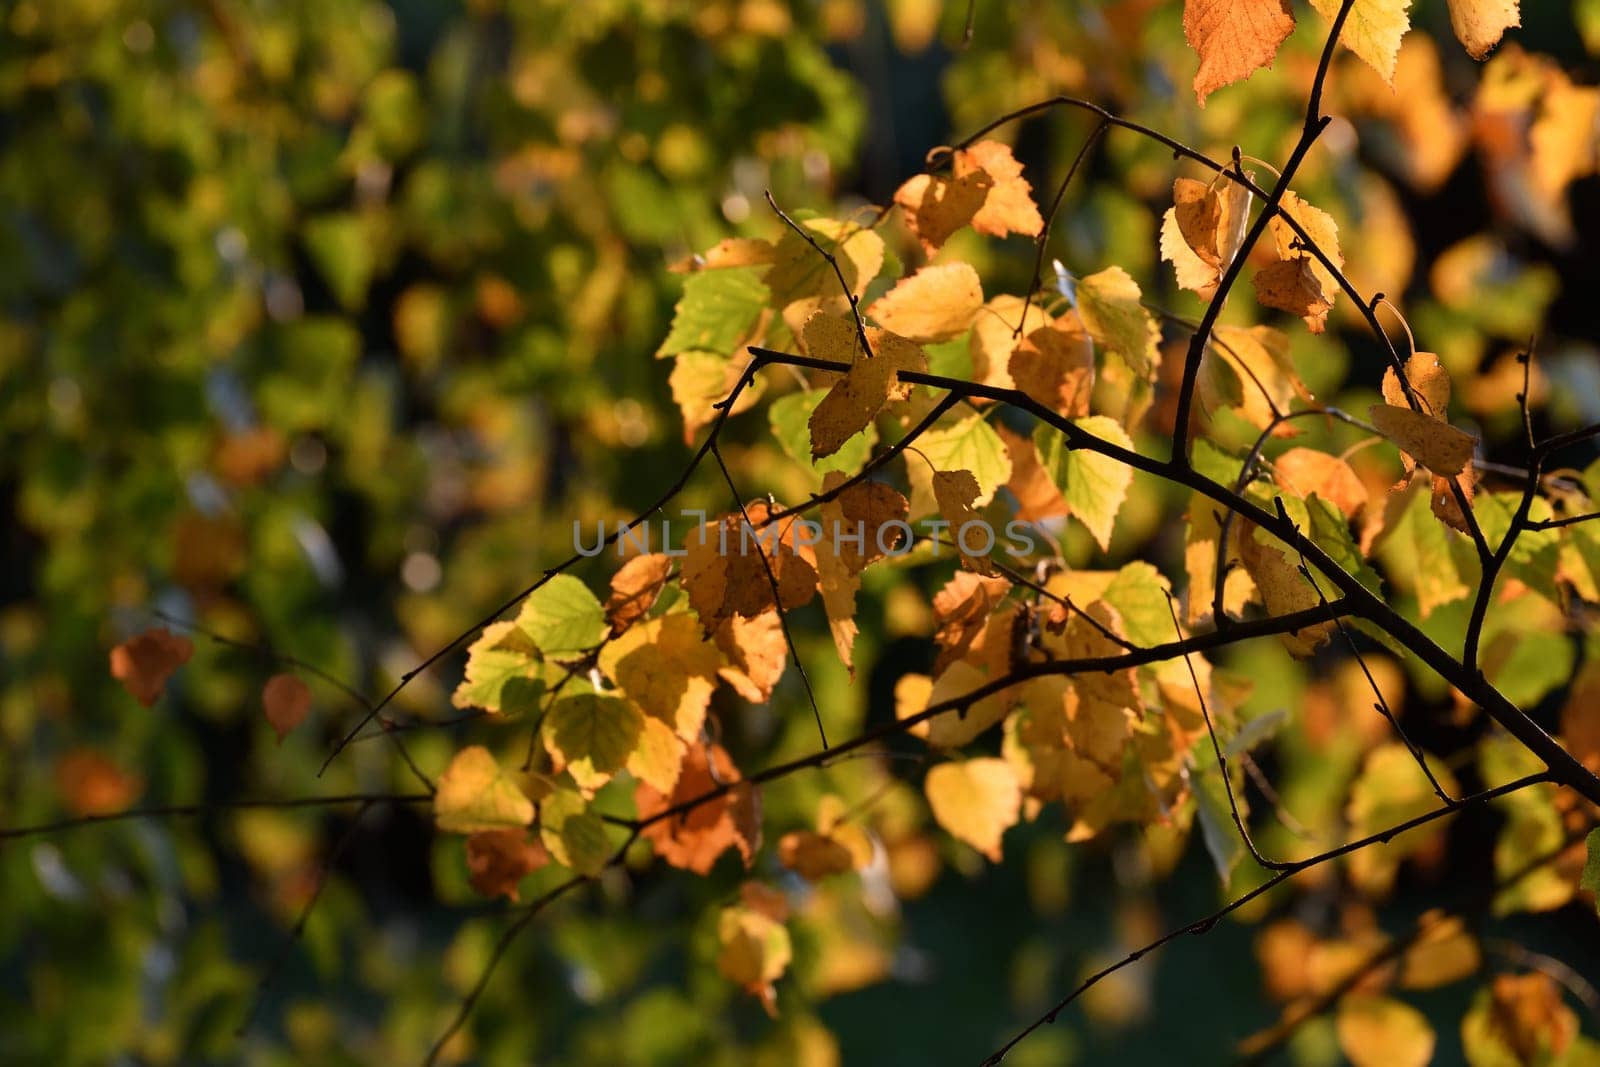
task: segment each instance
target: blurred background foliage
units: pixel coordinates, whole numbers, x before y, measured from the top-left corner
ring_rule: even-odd
[[[570,549],[573,523],[627,518],[677,476],[688,453],[659,347],[683,281],[664,267],[731,234],[773,234],[763,197],[840,216],[886,199],[932,147],[1053,92],[1086,96],[1210,151],[1280,158],[1297,131],[1323,25],[1308,13],[1276,67],[1195,107],[1179,4],[1152,0],[979,0],[970,46],[961,46],[966,4],[933,0],[11,0],[0,11],[0,816],[12,825],[135,798],[146,803],[410,788],[382,743],[358,743],[319,781],[321,755],[361,710],[334,687],[319,686],[311,725],[279,745],[258,710],[269,657],[197,637],[197,655],[155,709],[140,708],[106,673],[106,649],[162,612],[310,662],[374,694]],[[459,838],[435,838],[424,812],[379,806],[351,828],[351,811],[217,811],[0,846],[0,1059],[15,1063],[369,1063],[418,1059],[488,959],[500,910],[467,890]],[[1003,866],[922,833],[918,804],[890,796],[892,893],[816,889],[796,930],[796,964],[776,1022],[703,965],[715,952],[714,907],[734,894],[741,874],[607,876],[598,895],[542,917],[491,985],[459,1055],[484,1063],[920,1063],[976,1060],[1086,972],[1217,899],[1206,851],[1123,834],[1069,851],[1049,819],[1015,831]],[[1394,96],[1348,55],[1336,67],[1329,106],[1339,116],[1297,187],[1337,217],[1353,280],[1394,299],[1459,380],[1475,380],[1463,405],[1492,436],[1516,436],[1512,351],[1539,333],[1541,420],[1600,420],[1593,300],[1600,183],[1590,174],[1543,192],[1503,134],[1517,105],[1483,99],[1470,59],[1411,34]],[[1080,1013],[1018,1051],[1017,1063],[1225,1061],[1238,1038],[1276,1018],[1243,924],[1228,924],[1096,989]],[[1069,194],[1050,251],[1079,273],[1121,264],[1173,311],[1198,311],[1158,268],[1155,233],[1175,167],[1159,145],[1112,135]],[[1274,648],[1232,663],[1256,678],[1253,714],[1294,706],[1274,772],[1302,820],[1330,822],[1375,731],[1339,715],[1352,664],[1292,665]],[[854,686],[815,625],[801,639],[832,734],[892,713],[894,678],[929,661],[925,604],[895,578],[867,584]],[[1488,878],[1494,814],[1457,821],[1448,858],[1407,870],[1373,922],[1394,926]],[[1348,314],[1326,338],[1296,336],[1296,364],[1317,395],[1359,411],[1375,396],[1381,363]],[[1583,84],[1596,82],[1600,3],[1526,3],[1518,43]],[[736,742],[758,765],[814,746],[814,725],[791,672],[770,708],[741,718]],[[1014,127],[1016,149],[1042,200],[1092,127],[1081,115],[1055,114]],[[1578,969],[1600,962],[1600,937],[1577,905],[1502,921],[1527,946],[1558,944]],[[1130,503],[1122,554],[1180,570],[1182,546],[1156,500]],[[992,291],[1023,292],[1032,273],[1031,246],[957,237]],[[753,486],[785,484],[764,417],[750,416],[730,430],[729,458]],[[848,764],[768,791],[769,823],[806,824],[821,792],[851,784]],[[1511,686],[1528,705],[1559,697],[1572,661],[1530,654]],[[449,671],[406,689],[400,712],[449,717]],[[299,943],[284,942],[335,840],[350,835]],[[472,727],[413,734],[423,765],[438,769]],[[1336,1062],[1330,1023],[1296,1038],[1299,1062]],[[1453,987],[1422,999],[1442,1019],[1458,1019],[1472,991]],[[257,978],[281,950],[286,962],[241,1039]],[[1433,751],[1461,749],[1447,714],[1417,728]],[[690,485],[684,505],[724,508],[723,487],[710,475]],[[1509,79],[1540,63],[1509,45],[1496,57]],[[1423,0],[1414,20],[1448,36],[1444,4]],[[1449,707],[1445,694],[1424,689],[1412,706]]]

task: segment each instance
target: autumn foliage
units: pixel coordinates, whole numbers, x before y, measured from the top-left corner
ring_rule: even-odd
[[[839,1055],[813,1008],[831,994],[893,980],[898,918],[941,874],[1040,862],[1039,840],[1071,857],[1113,850],[1139,885],[1168,876],[1214,881],[1214,905],[1165,916],[1150,901],[1122,913],[1114,949],[1067,970],[1042,969],[1009,1034],[985,1035],[994,1063],[1077,1001],[1101,1018],[1128,1009],[1120,982],[1153,949],[1242,920],[1272,1018],[1217,1019],[1205,1048],[1265,1057],[1322,1033],[1353,1064],[1580,1064],[1595,1058],[1593,958],[1558,961],[1485,929],[1481,920],[1571,911],[1592,927],[1600,866],[1600,479],[1593,397],[1552,397],[1554,376],[1594,384],[1595,351],[1576,358],[1534,335],[1492,354],[1469,307],[1512,268],[1490,234],[1469,235],[1433,262],[1438,303],[1409,307],[1404,205],[1350,155],[1348,200],[1317,159],[1330,142],[1380,142],[1416,188],[1438,187],[1474,141],[1511,215],[1551,245],[1580,242],[1564,199],[1600,157],[1600,92],[1516,43],[1518,0],[1448,0],[1450,39],[1411,26],[1410,0],[1154,0],[1108,6],[1117,33],[1144,15],[1180,22],[1196,102],[1229,123],[1179,128],[1148,106],[1133,117],[1064,91],[999,109],[879,199],[804,212],[770,192],[739,229],[655,269],[676,291],[670,324],[629,358],[657,375],[675,422],[653,449],[687,448],[686,467],[630,505],[577,496],[577,549],[478,587],[465,625],[412,597],[403,608],[429,620],[373,697],[323,667],[229,635],[228,610],[185,629],[166,614],[108,644],[109,672],[146,714],[159,714],[207,639],[257,658],[236,689],[297,771],[265,773],[222,802],[355,805],[416,807],[432,827],[435,869],[509,915],[499,940],[452,949],[449,980],[460,1010],[429,1014],[407,1054],[433,1063],[509,1055],[474,1021],[504,962],[534,939],[555,954],[589,952],[559,933],[580,908],[629,913],[635,885],[695,886],[666,903],[697,937],[688,985],[713,976],[791,1042],[771,1062],[833,1063]],[[1101,153],[1138,153],[1140,258],[1068,256],[1059,232],[1093,215],[1073,198]],[[59,807],[78,821],[176,812],[141,773],[84,744],[54,762]],[[262,859],[297,938],[332,865]],[[1081,123],[1070,169],[1033,166],[1015,124],[1064,114]],[[217,602],[229,541],[197,516],[180,566]],[[1294,111],[1264,135],[1228,98],[1271,67]],[[1383,902],[1440,872],[1468,869],[1476,883],[1402,916]],[[282,463],[272,441],[231,439],[223,468],[242,484]],[[521,317],[519,291],[484,278],[471,296],[480,327]],[[544,181],[559,161],[534,155],[506,163],[499,181]],[[1453,867],[1463,827],[1489,839],[1478,867]],[[1474,62],[1465,96],[1438,73],[1462,51]],[[886,635],[916,643],[918,660],[885,668]],[[598,554],[585,547],[585,507],[606,514]],[[6,838],[65,828],[14,820]],[[780,5],[723,6],[754,22]],[[317,792],[322,774],[354,783],[348,793]],[[1441,1012],[1438,989],[1457,990],[1464,1006]]]

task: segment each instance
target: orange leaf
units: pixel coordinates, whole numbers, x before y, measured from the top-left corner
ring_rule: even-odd
[[[753,703],[763,703],[770,699],[773,689],[785,670],[787,647],[778,613],[772,610],[753,617],[735,616],[724,621],[714,634],[714,640],[728,662],[718,670],[718,675],[745,699]]]
[[[124,772],[117,764],[103,754],[88,748],[76,748],[63,755],[56,765],[55,772],[56,786],[67,809],[79,816],[109,815],[125,811],[144,789],[142,778]]]
[[[171,675],[193,655],[193,644],[188,638],[174,634],[163,628],[152,628],[113,648],[110,655],[111,674],[144,706],[151,707],[159,697]]]
[[[901,186],[894,195],[894,203],[903,209],[906,225],[921,243],[926,254],[932,256],[958,230],[970,223],[983,205],[995,181],[981,169],[951,179],[929,174],[915,175]]]
[[[987,174],[994,184],[971,221],[974,231],[999,238],[1014,232],[1036,237],[1043,230],[1043,220],[1033,200],[1031,186],[1022,176],[1022,165],[1016,161],[1009,146],[992,140],[985,140],[954,153],[953,172],[957,180],[978,173]]]
[[[1049,326],[1038,328],[1027,334],[1011,353],[1008,369],[1016,387],[1037,402],[1071,418],[1088,416],[1095,377],[1093,344],[1075,317],[1069,314]]]
[[[312,697],[308,686],[297,676],[287,673],[274,674],[265,684],[262,693],[263,706],[267,720],[277,734],[280,742],[305,719],[309,711]]]
[[[627,561],[611,579],[611,595],[606,602],[605,609],[613,637],[619,635],[648,613],[655,603],[667,581],[673,566],[671,558],[661,553],[652,553],[635,557]]]
[[[754,788],[742,783],[719,796],[681,814],[652,823],[641,832],[662,859],[671,865],[706,875],[724,851],[734,847],[748,865],[760,844],[759,797]],[[715,743],[688,749],[677,784],[670,794],[663,794],[643,781],[636,787],[635,800],[640,819],[648,819],[682,803],[697,799],[720,785],[738,781],[740,777],[725,749]]]
[[[1183,21],[1186,39],[1199,55],[1200,63],[1192,86],[1202,107],[1208,95],[1220,87],[1247,77],[1256,70],[1272,63],[1279,47],[1294,28],[1295,22],[1287,0],[1185,0]]]
[[[1353,517],[1366,503],[1368,495],[1366,486],[1348,463],[1338,457],[1309,448],[1292,448],[1276,458],[1272,465],[1279,484],[1302,497],[1308,497],[1314,493],[1339,508],[1346,517]]]
[[[469,883],[474,891],[487,898],[504,896],[515,902],[519,901],[518,883],[522,877],[545,866],[550,860],[549,852],[538,838],[531,838],[525,829],[503,829],[477,832],[469,836],[466,842],[466,859],[469,872]]]

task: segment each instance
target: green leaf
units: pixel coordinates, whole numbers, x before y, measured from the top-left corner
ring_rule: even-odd
[[[1586,839],[1586,861],[1580,876],[1580,887],[1593,896],[1597,914],[1600,914],[1600,827],[1590,831]]]
[[[1123,566],[1100,597],[1115,608],[1121,617],[1125,637],[1138,646],[1148,647],[1176,640],[1178,635],[1167,596],[1168,581],[1152,564],[1139,561]]]
[[[1133,477],[1133,469],[1117,460],[1082,449],[1070,449],[1065,436],[1049,425],[1040,425],[1033,434],[1042,464],[1061,492],[1073,515],[1088,528],[1103,551],[1108,551],[1116,515],[1125,499]],[[1080,428],[1111,443],[1132,450],[1134,444],[1121,425],[1106,416],[1090,416],[1073,422]]]
[[[740,342],[746,339],[757,317],[768,301],[769,292],[753,267],[690,273],[684,284],[684,291],[676,306],[670,332],[655,355],[660,358],[688,351],[702,351],[731,355]]]
[[[1523,530],[1506,559],[1505,574],[1518,579],[1553,601],[1561,600],[1556,576],[1559,563],[1561,534],[1555,530]],[[1509,493],[1479,493],[1473,502],[1473,510],[1478,519],[1486,540],[1491,547],[1498,549],[1520,504],[1520,495]],[[1535,521],[1547,520],[1553,516],[1549,501],[1537,496],[1530,507],[1529,518]]]
[[[549,658],[586,651],[598,645],[608,629],[602,605],[581,581],[568,575],[557,575],[527,598],[516,620],[518,627],[525,632],[539,651]]]
[[[512,621],[491,624],[469,648],[464,678],[451,697],[453,705],[460,708],[477,707],[496,714],[517,714],[534,710],[545,692],[545,684],[540,674],[542,661],[537,648],[525,632]]]
[[[924,454],[935,470],[948,471],[968,470],[973,474],[979,484],[979,496],[971,503],[974,508],[982,507],[992,499],[996,490],[1010,479],[1012,468],[1009,456],[1000,437],[981,416],[974,414],[949,427],[928,431],[917,440],[915,447]]]
[[[774,401],[768,411],[769,422],[773,435],[785,453],[797,462],[820,475],[833,471],[856,473],[866,463],[878,438],[875,426],[869,423],[864,430],[848,439],[837,451],[813,463],[811,459],[809,420],[813,411],[828,393],[820,389],[788,394]]]
[[[341,305],[348,310],[358,310],[363,306],[375,268],[373,240],[361,218],[355,214],[341,213],[312,219],[305,224],[304,237],[307,250]]]
[[[556,861],[579,874],[591,877],[598,875],[610,858],[611,845],[607,837],[605,823],[599,814],[590,809],[582,795],[570,788],[558,788],[539,804],[539,824],[541,840]]]
[[[1142,294],[1136,282],[1122,268],[1114,266],[1079,280],[1076,286],[1077,308],[1082,321],[1095,342],[1120,357],[1138,376],[1148,377],[1159,359],[1160,330],[1152,314],[1141,304]]]
[[[587,789],[596,788],[622,769],[639,742],[644,726],[643,713],[632,702],[613,696],[590,692],[563,697],[553,704],[543,724],[544,743],[551,756],[572,775],[579,785]]]

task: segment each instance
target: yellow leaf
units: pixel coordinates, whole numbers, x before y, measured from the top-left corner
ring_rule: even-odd
[[[923,350],[911,341],[882,329],[870,328],[865,332],[873,354],[862,353],[854,324],[850,320],[819,311],[807,321],[802,334],[811,356],[849,365],[849,369],[832,387],[812,413],[809,421],[813,460],[835,453],[848,439],[865,428],[889,399],[900,400],[909,394],[910,387],[899,383],[898,372],[907,370],[925,372],[928,364]]]
[[[1337,1010],[1336,1029],[1341,1049],[1355,1067],[1424,1067],[1431,1062],[1435,1044],[1435,1034],[1422,1013],[1413,1007],[1388,997],[1351,993],[1341,998]]]
[[[1020,813],[1021,793],[1013,770],[1005,760],[995,757],[940,763],[927,772],[925,791],[935,818],[945,830],[998,863],[1001,858],[1001,841],[1004,831],[1016,823]]]
[[[1271,64],[1281,44],[1293,30],[1295,22],[1287,0],[1185,0],[1183,21],[1186,39],[1199,55],[1200,63],[1192,85],[1202,107],[1208,95],[1218,88],[1247,77],[1259,68]]]
[[[1451,379],[1435,354],[1430,352],[1415,352],[1404,365],[1408,382],[1422,403],[1422,410],[1437,419],[1445,419],[1451,394]],[[1385,369],[1382,381],[1382,395],[1387,404],[1398,407],[1409,407],[1408,399],[1393,368]]]
[[[1387,82],[1392,83],[1397,58],[1402,38],[1410,26],[1407,13],[1411,0],[1355,0],[1345,22],[1340,39],[1341,43],[1354,52],[1374,69]],[[1342,0],[1311,0],[1313,8],[1330,21],[1336,16],[1342,5]]]
[[[436,826],[446,832],[469,833],[529,825],[534,817],[534,805],[515,783],[504,774],[492,754],[483,746],[471,746],[458,751],[438,781],[434,802]]]
[[[679,611],[639,623],[601,650],[598,666],[620,690],[649,716],[662,721],[687,742],[698,738],[723,659],[717,648],[704,637],[700,624],[688,613]],[[635,732],[635,740],[644,729],[642,723]]]
[[[1159,249],[1161,258],[1172,263],[1178,288],[1194,291],[1204,300],[1209,301],[1216,291],[1219,275],[1217,269],[1199,256],[1185,239],[1178,220],[1176,206],[1165,211],[1160,232]]]
[[[808,315],[821,308],[846,313],[850,304],[833,270],[822,256],[799,234],[787,231],[776,247],[772,265],[761,280],[770,289],[772,306],[783,309],[799,303]],[[855,223],[824,218],[812,218],[800,223],[822,247],[833,254],[850,292],[858,298],[882,269],[885,253],[884,241],[876,232]]]
[[[1310,582],[1300,573],[1298,556],[1293,556],[1271,535],[1245,520],[1235,524],[1239,527],[1237,546],[1240,558],[1256,588],[1269,615],[1276,616],[1317,607],[1321,602]],[[1284,645],[1293,655],[1305,657],[1327,640],[1334,627],[1332,622],[1315,624],[1281,636]]]
[[[636,746],[628,755],[625,766],[634,777],[663,793],[670,793],[675,786],[683,763],[686,746],[670,725],[653,716],[644,716],[642,730]]]
[[[1051,324],[1053,320],[1039,305],[1038,301],[1026,302],[1023,298],[1008,294],[998,294],[990,299],[976,318],[969,336],[969,350],[972,358],[974,380],[1000,388],[1011,388],[1014,384],[1008,369],[1011,357],[1018,344],[1018,325],[1023,319],[1024,305],[1026,304],[1026,324],[1022,334]]]
[[[594,790],[623,768],[640,740],[646,718],[634,704],[614,696],[594,693],[581,693],[556,699],[542,725],[543,740],[557,770],[565,769],[584,790]]]
[[[1600,116],[1600,88],[1574,86],[1563,77],[1554,81],[1541,99],[1538,116],[1529,132],[1531,177],[1538,191],[1551,200],[1558,200],[1572,182],[1595,172],[1597,161],[1597,120]]]
[[[1083,324],[1095,342],[1118,356],[1139,375],[1150,376],[1159,361],[1160,330],[1153,315],[1142,304],[1142,293],[1136,282],[1120,267],[1113,266],[1079,280],[1076,287],[1078,311]]]
[[[1477,441],[1475,437],[1440,420],[1405,407],[1377,403],[1369,408],[1369,416],[1374,426],[1386,437],[1423,466],[1443,477],[1460,474],[1472,459]]]
[[[717,968],[723,976],[761,999],[770,1014],[775,1014],[775,994],[771,985],[784,974],[792,957],[792,948],[789,934],[783,923],[760,909],[741,904],[725,907],[719,915]]]
[[[1053,427],[1042,424],[1035,431],[1034,440],[1042,465],[1059,489],[1073,516],[1083,523],[1102,550],[1108,551],[1116,519],[1133,481],[1133,468],[1112,457],[1085,449],[1070,447],[1066,438]],[[1077,426],[1092,436],[1129,450],[1133,450],[1133,443],[1121,426],[1106,416],[1096,415],[1074,421]]]
[[[1424,914],[1418,923],[1419,933],[1401,957],[1398,984],[1405,989],[1431,989],[1450,984],[1476,973],[1481,965],[1482,959],[1476,938],[1461,918],[1435,910]]]
[[[1452,27],[1458,39],[1473,58],[1481,60],[1501,40],[1505,29],[1520,26],[1519,0],[1447,0]]]
[[[902,279],[889,291],[867,308],[867,314],[885,329],[914,342],[927,343],[943,341],[958,336],[969,328],[983,303],[980,281],[974,267],[962,261],[928,266]]]
[[[1012,690],[1004,689],[970,703],[963,715],[953,710],[926,721],[928,743],[936,748],[953,749],[966,744],[1003,719],[1015,702],[1016,696]],[[996,678],[982,667],[968,660],[958,660],[942,671],[933,683],[925,705],[942,704],[966,695]]]
[[[700,270],[721,269],[763,265],[768,265],[774,261],[775,247],[771,242],[763,239],[734,237],[725,239],[704,253],[694,255],[670,264],[668,269],[675,273],[689,273]]]
[[[957,180],[978,172],[987,174],[993,183],[971,223],[974,230],[987,235],[1001,237],[1014,232],[1036,237],[1043,229],[1043,220],[1032,198],[1032,187],[1022,176],[1022,165],[1014,159],[1011,148],[1000,142],[986,140],[955,152],[952,169]]]
[[[935,471],[932,476],[932,488],[940,510],[950,527],[950,540],[955,543],[964,567],[981,574],[992,575],[996,572],[984,549],[992,550],[994,546],[993,530],[971,506],[981,493],[976,479],[969,470],[956,471]]]
[[[858,531],[847,524],[841,500],[837,497],[821,505],[820,511],[822,531],[816,545],[817,566],[820,589],[831,635],[844,665],[853,675],[853,646],[858,630],[855,620],[855,598],[860,586],[859,568],[853,568],[842,553],[842,537],[866,536],[864,525]],[[849,480],[843,472],[833,471],[824,476],[823,493],[833,492]]]

